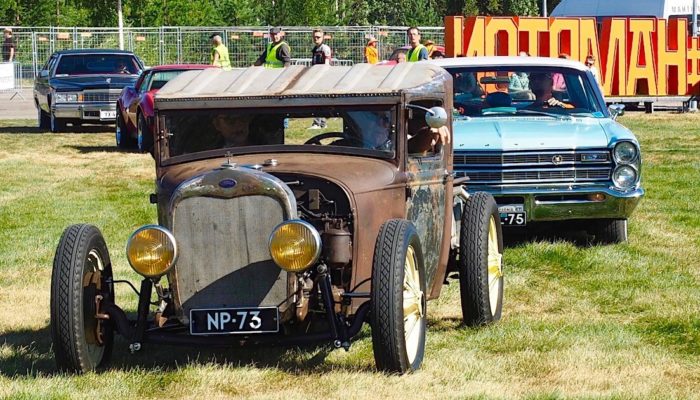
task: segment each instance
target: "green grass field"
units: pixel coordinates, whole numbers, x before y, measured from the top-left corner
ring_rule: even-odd
[[[45,134],[32,127],[35,121],[0,121],[0,398],[249,398],[254,399],[361,398],[373,399],[514,398],[545,399],[574,398],[638,399],[700,398],[700,209],[697,196],[700,177],[700,115],[659,113],[648,115],[634,113],[621,118],[640,138],[643,154],[643,183],[648,192],[630,221],[629,244],[587,247],[563,240],[523,241],[505,248],[506,286],[503,319],[493,326],[479,329],[461,327],[457,284],[447,285],[440,300],[429,303],[428,345],[422,370],[402,378],[375,373],[368,328],[349,351],[329,351],[325,348],[233,350],[145,345],[141,353],[130,355],[123,340],[117,340],[111,368],[104,373],[73,376],[56,373],[49,331],[49,292],[53,255],[62,231],[69,224],[85,222],[99,226],[106,238],[117,277],[140,281],[125,262],[124,247],[128,236],[140,225],[156,222],[155,207],[147,202],[155,183],[151,156],[116,150],[112,132]],[[127,288],[118,288],[118,303],[134,310],[136,301]]]

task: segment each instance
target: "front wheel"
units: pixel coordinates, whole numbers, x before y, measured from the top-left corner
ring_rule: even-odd
[[[502,258],[503,250],[502,230],[497,206],[492,196],[484,192],[477,192],[466,201],[461,218],[459,255],[458,266],[460,281],[460,295],[464,324],[472,326],[485,325],[499,320],[502,312],[504,279]]]
[[[37,103],[38,116],[37,114],[37,116],[39,129],[45,130],[49,130],[50,128],[50,119],[46,112],[43,111]]]
[[[98,369],[108,364],[112,351],[114,332],[108,320],[98,319],[100,299],[105,298],[113,299],[112,273],[110,260],[105,242],[99,230],[91,225],[80,224],[70,226],[64,231],[55,254],[52,273],[50,306],[51,312],[51,334],[56,362],[61,371],[84,373]]]
[[[389,220],[381,227],[375,247],[372,276],[371,297],[371,326],[374,357],[378,369],[386,372],[402,374],[418,370],[424,357],[426,338],[426,278],[419,238],[415,228],[411,222],[404,220]]]
[[[153,135],[146,122],[146,120],[143,114],[139,114],[137,120],[137,147],[139,151],[144,153],[147,152],[153,153]]]
[[[115,138],[117,147],[122,149],[126,149],[132,146],[132,139],[128,132],[127,125],[125,122],[119,106],[118,106],[116,114],[115,133]]]
[[[61,119],[57,118],[53,112],[51,112],[50,115],[49,119],[50,131],[54,133],[58,133],[64,131],[66,128],[66,123]]]

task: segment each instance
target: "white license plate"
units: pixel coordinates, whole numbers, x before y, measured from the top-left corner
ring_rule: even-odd
[[[279,331],[279,315],[277,307],[265,307],[259,308],[253,307],[245,308],[203,309],[194,309],[190,311],[190,334],[197,335],[236,334],[270,333]]]
[[[524,206],[520,204],[513,205],[502,205],[498,207],[501,223],[506,226],[526,226],[527,221],[526,217],[526,213],[524,210]]]
[[[111,120],[116,119],[116,110],[114,111],[107,111],[101,110],[100,113],[100,120]]]

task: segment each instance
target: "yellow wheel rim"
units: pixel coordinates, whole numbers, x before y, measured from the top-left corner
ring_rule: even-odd
[[[502,255],[499,250],[499,241],[495,217],[491,216],[489,223],[488,242],[488,274],[489,296],[491,310],[492,314],[495,312],[498,305],[500,289],[502,283],[501,279],[503,275],[502,266]]]
[[[424,294],[421,288],[420,279],[414,248],[410,246],[407,251],[404,269],[403,297],[404,333],[407,355],[410,363],[413,363],[418,352],[423,334],[423,329],[422,319],[425,317],[423,303]]]

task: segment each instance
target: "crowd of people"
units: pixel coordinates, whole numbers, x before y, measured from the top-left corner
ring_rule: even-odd
[[[267,68],[282,68],[291,65],[291,49],[289,45],[284,39],[284,33],[280,27],[274,27],[269,30],[269,43],[253,64],[255,66],[263,66]],[[397,62],[413,62],[429,59],[435,50],[433,41],[427,40],[425,44],[421,43],[421,33],[417,27],[410,27],[407,31],[407,36],[410,46],[406,53],[397,53]],[[324,64],[330,64],[332,60],[332,51],[329,45],[323,43],[326,37],[324,31],[320,29],[314,29],[312,33],[313,47],[311,51],[311,65]],[[224,69],[230,69],[231,65],[228,50],[223,43],[220,35],[216,34],[210,36],[212,47],[210,57],[211,64]],[[364,62],[374,64],[380,61],[379,52],[377,46],[378,41],[375,37],[370,36],[364,49]]]

